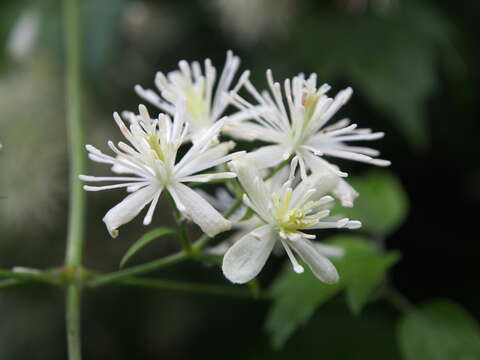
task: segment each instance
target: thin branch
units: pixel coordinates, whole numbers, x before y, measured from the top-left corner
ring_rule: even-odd
[[[6,279],[0,281],[0,288],[4,288],[13,286],[18,285],[20,285],[26,283],[22,281],[17,279]]]
[[[167,194],[166,195],[169,201],[170,207],[173,211],[176,224],[179,230],[179,236],[183,252],[190,253],[191,249],[191,244],[188,238],[188,237],[185,224],[183,220],[182,221],[182,216],[175,203],[171,195],[167,192]]]
[[[182,251],[160,259],[122,270],[98,276],[90,281],[89,281],[88,285],[92,287],[96,287],[104,285],[109,283],[118,281],[120,279],[140,274],[148,273],[167,266],[173,265],[186,260],[189,258],[188,254]]]
[[[253,295],[252,292],[244,288],[239,288],[232,286],[227,286],[206,284],[185,282],[170,281],[153,279],[137,278],[127,278],[119,281],[115,284],[137,287],[140,287],[156,289],[176,291],[194,293],[211,295],[230,296],[251,299],[259,299],[268,300],[269,296],[260,294],[257,296]]]
[[[0,269],[0,276],[12,280],[16,280],[21,281],[24,283],[32,282],[36,282],[54,284],[60,284],[60,279],[46,272],[41,271],[37,272],[20,272],[8,270]]]

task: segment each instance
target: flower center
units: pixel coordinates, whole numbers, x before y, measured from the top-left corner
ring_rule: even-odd
[[[154,152],[157,158],[163,162],[165,162],[165,155],[167,151],[166,150],[165,146],[162,146],[158,135],[156,134],[151,134],[147,136],[147,141],[150,147]]]
[[[205,92],[205,87],[203,82],[196,84],[190,84],[184,87],[184,92],[186,100],[187,111],[193,120],[198,123],[203,123],[208,118],[209,110],[209,106],[208,106],[204,96]]]
[[[294,149],[298,149],[306,140],[311,134],[306,131],[308,127],[309,123],[313,117],[317,105],[320,98],[320,96],[316,93],[314,89],[310,89],[306,87],[302,96],[302,104],[304,108],[304,117],[300,127],[292,126],[293,134],[293,145]]]
[[[301,201],[294,207],[290,209],[292,193],[292,188],[287,188],[282,198],[275,194],[272,197],[276,223],[281,233],[290,234],[299,233],[298,230],[310,227],[318,222],[318,217],[315,215],[309,215],[316,204],[311,201],[305,204],[305,201]]]
[[[312,118],[314,114],[317,104],[320,98],[320,96],[314,91],[310,91],[309,89],[305,89],[305,91],[302,97],[302,104],[304,107],[305,111],[303,127],[305,128],[306,126]]]

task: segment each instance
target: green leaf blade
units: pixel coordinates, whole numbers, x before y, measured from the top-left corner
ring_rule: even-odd
[[[349,235],[340,235],[327,240],[327,244],[345,249],[345,255],[340,259],[334,260],[345,288],[347,305],[354,314],[358,315],[370,299],[372,293],[384,280],[388,271],[400,258],[400,253],[393,251],[384,253],[378,249],[373,242],[366,240],[362,237]]]
[[[453,359],[460,360],[471,360],[480,359],[480,329],[474,318],[458,305],[448,300],[437,300],[426,303],[418,310],[406,315],[399,324],[397,333],[400,347],[405,360],[449,360]]]
[[[280,349],[297,328],[305,324],[313,314],[316,308],[330,299],[340,292],[343,286],[340,283],[332,285],[321,283],[309,270],[301,275],[294,273],[289,262],[285,264],[281,274],[272,286],[271,293],[275,299],[274,303],[267,317],[265,326],[267,331],[271,336],[272,346],[276,349]]]
[[[372,170],[363,175],[355,177],[351,179],[350,183],[361,195],[356,199],[354,208],[346,208],[338,207],[334,213],[340,213],[350,218],[362,221],[362,230],[374,236],[379,237],[387,236],[396,230],[404,221],[408,213],[409,204],[407,195],[402,186],[399,179],[392,173],[386,170]]]
[[[173,235],[177,233],[172,229],[164,227],[159,227],[148,232],[138,239],[127,251],[121,260],[120,265],[122,269],[129,259],[136,253],[152,241],[162,236],[169,235]]]

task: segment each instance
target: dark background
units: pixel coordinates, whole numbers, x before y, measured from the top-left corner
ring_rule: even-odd
[[[413,302],[445,296],[460,303],[477,318],[480,314],[477,219],[480,196],[480,176],[478,143],[479,7],[474,1],[343,0],[307,1],[284,0],[276,1],[166,1],[86,0],[82,2],[82,24],[84,39],[84,116],[88,126],[87,141],[105,150],[106,139],[120,139],[111,117],[112,112],[135,108],[140,101],[132,89],[138,83],[151,88],[155,72],[174,70],[179,59],[202,60],[209,56],[220,72],[228,48],[242,58],[242,69],[251,69],[257,87],[265,87],[264,70],[271,67],[277,79],[317,71],[320,81],[332,84],[334,93],[349,84],[355,90],[353,98],[341,111],[362,126],[387,132],[386,138],[373,144],[392,163],[391,170],[399,177],[410,199],[410,212],[403,226],[386,240],[387,247],[402,251],[402,259],[390,273],[395,285]],[[0,203],[0,268],[20,265],[37,268],[58,266],[63,262],[68,187],[65,137],[61,3],[57,1],[0,1],[0,141],[0,193],[9,197]],[[397,313],[382,301],[371,305],[358,317],[351,316],[340,297],[317,311],[312,321],[295,335],[282,352],[271,351],[263,323],[268,309],[268,303],[113,286],[85,294],[83,334],[86,359],[188,359],[196,357],[243,359],[273,358],[376,359],[398,359],[394,335]],[[0,289],[0,359],[65,359],[63,301],[60,290],[34,286]],[[103,272],[116,269],[124,252],[144,230],[138,219],[124,228],[119,239],[110,239],[100,219],[119,199],[118,192],[89,193],[85,265]],[[226,283],[219,270],[188,264],[160,271],[159,277]],[[132,264],[153,259],[176,250],[177,244],[168,240],[156,242],[132,259]],[[14,49],[12,34],[26,15],[34,35],[32,45],[21,51]],[[266,284],[277,273],[281,260],[275,259],[260,281]],[[367,171],[368,165],[345,163],[354,175]],[[157,225],[171,222],[169,213],[157,212]],[[89,163],[89,173],[102,174],[108,169]]]

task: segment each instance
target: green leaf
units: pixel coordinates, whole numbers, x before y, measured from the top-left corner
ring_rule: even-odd
[[[266,320],[266,330],[270,333],[273,347],[277,349],[281,348],[297,328],[307,322],[313,314],[316,308],[327,301],[342,290],[342,284],[328,285],[320,282],[311,272],[307,270],[301,275],[295,273],[292,269],[290,262],[284,264],[282,272],[273,285],[271,292],[275,300]]]
[[[352,14],[336,11],[314,11],[293,29],[292,39],[302,38],[302,42],[295,41],[287,42],[286,46],[292,53],[293,58],[286,61],[302,61],[311,66],[326,81],[331,81],[339,78],[348,80],[359,94],[366,99],[371,107],[386,115],[404,134],[406,139],[417,148],[425,147],[429,142],[426,107],[427,99],[437,91],[439,82],[438,59],[455,57],[454,36],[454,28],[445,15],[438,11],[432,2],[402,1],[398,8],[380,17],[373,12],[365,12],[361,14]],[[317,43],[320,37],[323,45],[306,52],[305,45]]]
[[[354,314],[359,314],[368,301],[373,290],[382,283],[388,271],[400,258],[399,252],[391,252],[383,253],[376,248],[373,243],[356,236],[345,236],[341,235],[326,241],[330,245],[340,247],[344,249],[345,253],[344,257],[335,261],[336,265],[345,288],[347,304]]]
[[[142,248],[157,238],[166,235],[172,235],[177,233],[172,229],[164,227],[159,227],[148,232],[141,237],[128,249],[126,253],[123,257],[120,263],[120,268],[122,268],[131,257]]]
[[[401,321],[398,328],[398,337],[401,350],[405,360],[416,360],[420,359],[425,360],[471,360],[480,359],[480,329],[474,318],[458,305],[448,300],[437,300],[426,303],[418,310],[407,314]]]
[[[307,265],[305,273],[298,275],[292,269],[290,262],[286,262],[281,273],[272,286],[270,291],[274,301],[266,321],[266,330],[271,336],[272,344],[275,349],[281,348],[292,334],[309,320],[317,308],[345,289],[347,297],[347,302],[353,313],[358,314],[369,299],[372,292],[383,280],[388,270],[399,258],[399,254],[395,252],[382,253],[370,242],[361,237],[353,236],[337,236],[326,241],[327,244],[343,248],[346,254],[340,259],[332,259],[340,275],[339,283],[332,285],[322,283],[309,271]]]
[[[361,195],[355,200],[355,206],[352,208],[342,208],[338,207],[334,213],[340,213],[350,218],[362,221],[362,229],[375,236],[385,236],[396,230],[402,223],[405,219],[408,212],[408,198],[398,178],[394,176],[391,172],[384,170],[372,170],[364,175],[352,178],[349,182]]]

